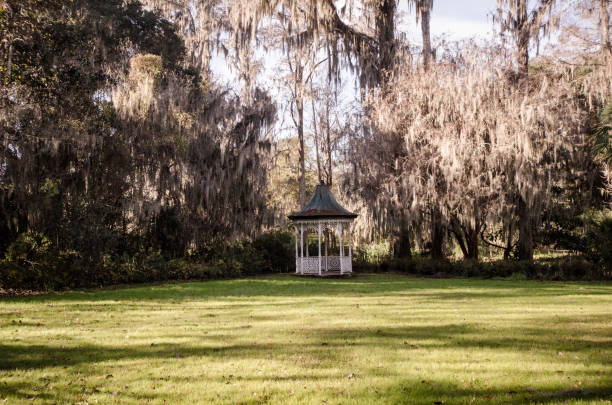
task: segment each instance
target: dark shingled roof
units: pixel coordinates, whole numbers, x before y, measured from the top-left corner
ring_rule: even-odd
[[[322,181],[316,188],[311,200],[299,212],[288,216],[288,218],[292,220],[303,219],[321,219],[325,218],[330,219],[339,218],[356,218],[358,215],[349,211],[344,208],[337,202],[327,186]]]

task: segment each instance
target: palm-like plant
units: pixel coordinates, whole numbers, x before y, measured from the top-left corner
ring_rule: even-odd
[[[595,131],[595,150],[598,160],[609,167],[612,166],[612,100],[611,98],[601,111],[600,122]]]
[[[612,99],[610,99],[604,107],[601,113],[600,122],[595,131],[594,136],[594,152],[595,150],[597,160],[600,161],[603,166],[603,171],[606,178],[606,182],[605,191],[608,196],[612,197]]]

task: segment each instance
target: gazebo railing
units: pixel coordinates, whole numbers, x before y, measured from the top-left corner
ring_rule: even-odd
[[[304,257],[302,258],[298,258],[300,265],[301,274],[319,274],[319,257]]]
[[[332,272],[352,273],[352,267],[351,258],[347,256],[321,256],[321,272],[327,272],[334,271]],[[319,274],[319,257],[310,257],[297,257],[296,262],[296,272],[302,274]]]
[[[327,265],[326,268],[327,271],[340,271],[341,267],[340,258],[340,256],[327,256],[325,261],[325,258],[323,258],[323,262],[327,262],[323,264],[323,266]]]
[[[351,257],[347,256],[343,256],[340,258],[342,261],[342,272],[345,273],[351,273],[352,271],[352,262]]]

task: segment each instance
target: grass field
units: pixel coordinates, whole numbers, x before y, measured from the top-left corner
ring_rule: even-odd
[[[348,279],[307,279],[285,275],[226,281],[172,284],[16,298],[0,298],[0,404],[39,403],[71,404],[78,403],[144,403],[319,404],[386,403],[425,404],[593,404],[612,403],[612,284],[456,279],[440,280],[411,278],[398,275],[363,275]]]

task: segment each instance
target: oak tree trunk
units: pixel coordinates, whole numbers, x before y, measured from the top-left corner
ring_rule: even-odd
[[[522,197],[519,197],[518,211],[519,223],[518,256],[519,260],[533,260],[533,256],[534,244],[533,237],[534,223],[531,211]]]
[[[300,204],[300,208],[304,207],[306,203],[306,191],[305,189],[306,185],[305,176],[305,155],[304,132],[304,113],[303,94],[301,87],[303,76],[303,69],[299,64],[296,68],[296,107],[298,119],[297,124],[299,144],[299,184]]]
[[[312,107],[313,121],[313,128],[315,147],[315,151],[317,167],[317,173],[318,177],[317,178],[318,182],[321,182],[323,178],[321,162],[320,154],[319,133],[317,126],[317,118],[314,99],[311,102]],[[312,81],[311,83],[311,93],[312,91]],[[329,187],[329,182],[328,185]]]
[[[379,71],[380,83],[384,83],[386,74],[389,74],[393,70],[396,51],[395,36],[395,24],[394,20],[397,6],[396,0],[382,0],[376,15],[376,26],[378,35],[379,53]]]
[[[528,14],[527,0],[516,0],[517,11],[517,39],[518,63],[519,75],[522,77],[526,77],[528,72],[529,58],[529,42],[530,38]]]
[[[609,12],[608,7],[610,0],[600,0],[601,16],[602,40],[602,51],[605,57],[612,57],[612,47],[610,43],[609,32],[609,27],[610,23],[609,18]]]
[[[475,228],[470,228],[465,230],[465,235],[468,254],[466,258],[472,260],[479,260],[479,250],[478,252],[479,244],[479,227]]]
[[[443,245],[444,244],[445,228],[442,223],[442,216],[439,209],[435,208],[432,212],[432,231],[431,254],[432,259],[440,259],[444,258]]]
[[[428,68],[433,55],[432,53],[430,31],[430,9],[422,9],[421,12],[421,25],[423,48],[423,60],[424,68],[427,69]]]
[[[332,186],[333,174],[332,154],[331,133],[330,122],[329,99],[327,99],[326,106],[326,111],[325,115],[326,123],[325,127],[326,131],[327,156],[327,183],[330,188]]]
[[[400,216],[400,224],[399,233],[396,238],[394,249],[394,256],[397,258],[411,258],[411,250],[410,235],[409,224],[405,214],[402,209]]]

